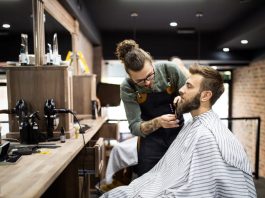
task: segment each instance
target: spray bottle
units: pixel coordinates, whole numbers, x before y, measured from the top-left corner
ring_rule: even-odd
[[[48,45],[47,62],[47,65],[53,65],[53,56],[52,51],[51,44],[48,43],[47,45]]]
[[[56,65],[60,65],[61,60],[61,56],[59,55],[58,48],[58,38],[56,32],[53,37],[53,56],[52,54],[53,58],[53,64]]]
[[[28,49],[28,35],[26,34],[21,34],[21,45],[20,52],[19,61],[22,67],[23,66],[27,65],[29,64]]]
[[[64,127],[61,127],[61,131],[60,138],[61,143],[65,143],[65,132]]]

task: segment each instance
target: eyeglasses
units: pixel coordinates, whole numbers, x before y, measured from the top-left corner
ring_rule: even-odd
[[[153,72],[146,76],[146,78],[144,79],[139,80],[135,81],[135,84],[139,85],[137,86],[141,86],[145,85],[146,81],[150,81],[154,79],[155,73],[154,69]]]

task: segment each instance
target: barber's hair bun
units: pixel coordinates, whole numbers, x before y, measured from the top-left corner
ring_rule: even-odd
[[[134,49],[139,48],[139,45],[133,40],[125,40],[119,43],[118,44],[116,50],[116,54],[118,58],[119,59],[124,62],[125,57],[127,53]]]

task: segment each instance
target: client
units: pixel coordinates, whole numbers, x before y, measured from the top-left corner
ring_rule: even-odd
[[[140,177],[134,180],[127,186],[120,186],[102,195],[102,198],[124,198],[141,197],[145,198],[158,197],[235,197],[239,198],[248,197],[256,197],[256,192],[253,181],[251,168],[246,154],[243,147],[231,132],[221,121],[217,114],[211,108],[224,91],[223,81],[221,76],[218,71],[206,66],[193,65],[189,69],[191,75],[184,86],[179,89],[180,96],[175,98],[178,113],[183,113],[190,112],[193,118],[184,125],[182,129],[165,154],[152,169]]]

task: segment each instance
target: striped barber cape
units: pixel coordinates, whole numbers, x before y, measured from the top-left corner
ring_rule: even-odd
[[[231,132],[220,120],[216,113],[211,110],[193,118],[185,125],[164,156],[149,172],[131,182],[130,185],[118,187],[102,195],[102,198],[147,198],[160,197],[164,198],[175,197],[203,198],[212,197],[224,197],[231,198],[256,197],[256,192],[252,177],[250,165],[243,147]]]

